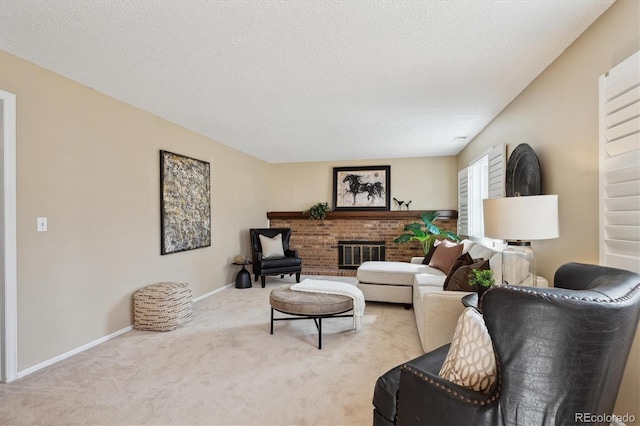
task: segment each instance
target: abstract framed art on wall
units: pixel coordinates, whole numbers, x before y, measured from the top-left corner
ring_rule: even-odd
[[[390,166],[364,166],[360,167],[333,167],[333,198],[334,210],[340,211],[375,210],[390,210]]]
[[[163,255],[211,246],[211,211],[210,188],[210,163],[185,156],[161,150],[160,155],[161,215],[161,255]]]

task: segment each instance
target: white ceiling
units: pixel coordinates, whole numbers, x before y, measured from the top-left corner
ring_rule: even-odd
[[[59,0],[0,0],[0,48],[95,89],[251,155],[272,163],[455,155],[615,1],[611,0],[457,0],[407,1],[357,0],[330,1],[232,0],[221,1]],[[467,136],[467,141],[453,141],[457,136]]]

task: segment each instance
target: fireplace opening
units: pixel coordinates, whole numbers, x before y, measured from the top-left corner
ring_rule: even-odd
[[[385,241],[338,241],[338,269],[357,269],[364,261],[385,261]]]

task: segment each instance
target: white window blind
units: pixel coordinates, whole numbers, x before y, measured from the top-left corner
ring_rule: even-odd
[[[481,237],[484,235],[484,228],[482,200],[488,198],[489,177],[488,170],[488,155],[485,155],[468,167],[469,208],[468,217],[469,217],[468,236]]]
[[[488,198],[500,198],[504,197],[506,192],[505,187],[506,165],[506,160],[505,145],[503,144],[493,148],[488,154]]]
[[[600,200],[599,243],[600,264],[640,272],[640,52],[638,52],[600,77],[599,81],[600,95],[599,116],[600,132]]]
[[[485,154],[475,159],[470,166],[458,172],[458,235],[484,237],[483,226],[482,199],[489,198],[500,198],[505,196],[505,181],[506,165],[505,144],[500,144]]]
[[[457,231],[458,235],[468,235],[468,168],[458,171],[458,212]]]

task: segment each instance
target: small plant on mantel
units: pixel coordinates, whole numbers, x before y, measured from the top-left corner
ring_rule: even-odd
[[[309,220],[321,220],[326,218],[328,212],[332,211],[331,210],[327,202],[323,203],[317,203],[309,208],[309,209],[304,211],[303,214],[309,214]]]
[[[406,225],[403,230],[405,232],[393,241],[400,244],[407,243],[413,240],[417,240],[421,243],[424,253],[427,254],[434,244],[437,236],[442,236],[457,242],[460,242],[460,237],[453,232],[444,230],[434,223],[433,222],[438,218],[439,214],[437,211],[427,211],[421,215],[422,223],[414,223]]]

